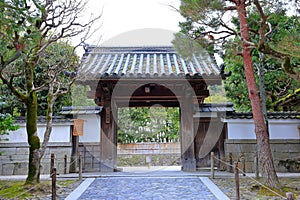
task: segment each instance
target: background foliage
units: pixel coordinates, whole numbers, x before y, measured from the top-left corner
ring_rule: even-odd
[[[194,53],[196,54],[202,51],[206,51],[212,55],[220,54],[226,66],[225,72],[231,71],[231,76],[227,77],[223,82],[226,93],[227,101],[233,102],[236,110],[249,112],[251,109],[245,77],[242,57],[240,56],[242,51],[239,24],[239,20],[233,12],[226,16],[230,9],[234,10],[229,1],[213,0],[214,1],[196,0],[181,0],[180,12],[185,19],[179,23],[181,31],[175,35],[174,46],[179,53],[186,57]],[[272,111],[279,111],[284,109],[275,103],[284,98],[295,93],[300,87],[300,20],[298,15],[291,15],[291,11],[285,10],[299,6],[293,2],[279,1],[262,1],[264,13],[267,19],[267,25],[264,42],[262,44],[259,32],[261,27],[262,19],[260,14],[253,4],[249,3],[247,9],[248,18],[250,30],[250,39],[252,51],[252,58],[255,66],[263,66],[265,85],[267,110]],[[217,101],[226,101],[222,98],[222,90],[220,93],[206,99],[205,101],[209,102],[213,99]],[[290,107],[291,110],[299,110],[300,106],[299,104]],[[257,85],[259,85],[259,80],[258,71],[256,67],[256,75]],[[263,52],[264,60],[259,57]],[[290,62],[284,62],[287,57]]]
[[[288,95],[292,94],[300,87],[300,83],[298,82],[286,72],[282,64],[279,59],[271,55],[264,55],[264,60],[261,59],[257,50],[253,49],[252,54],[252,58],[255,66],[263,65],[266,96],[266,100],[267,110],[272,111],[278,111],[283,109],[274,103]],[[228,41],[224,46],[225,49],[224,60],[227,70],[233,72],[224,82],[227,97],[233,102],[236,110],[239,111],[251,111],[250,101],[248,97],[248,92],[243,67],[242,57],[238,56],[232,56],[241,51],[240,47],[235,44],[238,43],[239,38],[235,38]],[[299,17],[294,16],[290,17],[283,11],[269,15],[268,21],[273,28],[271,34],[269,35],[270,39],[270,45],[277,50],[279,45],[283,45],[283,41],[290,40],[292,39],[290,37],[299,37],[299,34],[296,36],[295,32],[300,33]],[[251,27],[251,38],[254,43],[258,41],[257,35],[255,33],[259,31],[258,23],[260,19],[257,12],[251,12],[249,18],[249,23]],[[286,43],[281,51],[286,51],[292,54],[299,50],[300,44],[296,45],[297,41],[295,38],[290,43]],[[300,59],[293,56],[292,61],[293,65],[291,70],[297,72],[299,76],[299,63]],[[233,18],[232,21],[238,31],[239,28],[237,18]],[[259,80],[257,67],[255,67],[257,83],[259,86]],[[294,106],[293,110],[299,109],[299,106]]]
[[[180,124],[179,115],[179,108],[174,108],[153,107],[149,108],[119,108],[118,111],[118,142],[121,143],[151,142],[164,142],[179,141],[179,122]]]
[[[7,106],[5,102],[3,102],[1,95],[0,98],[0,131],[0,141],[3,140],[5,140],[5,137],[1,137],[1,135],[6,135],[10,134],[7,132],[12,131],[14,131],[18,129],[20,127],[17,125],[15,125],[15,122],[13,117],[8,113],[3,113],[2,110],[3,107]],[[1,156],[1,151],[0,154]]]

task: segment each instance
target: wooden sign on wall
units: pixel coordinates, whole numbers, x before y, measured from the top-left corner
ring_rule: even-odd
[[[75,136],[81,136],[83,135],[84,121],[83,119],[74,119],[74,123],[73,134]]]
[[[110,122],[110,107],[106,107],[106,111],[105,109],[106,113],[106,117],[105,120],[108,125]]]

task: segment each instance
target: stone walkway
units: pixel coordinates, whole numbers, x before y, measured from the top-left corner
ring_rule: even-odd
[[[141,199],[145,200],[150,199],[158,200],[163,199],[179,199],[190,200],[194,199],[201,200],[216,200],[220,199],[225,200],[229,198],[223,193],[206,177],[199,177],[195,174],[186,173],[179,171],[156,171],[156,173],[141,173],[143,172],[135,173],[122,173],[115,176],[105,176],[93,178],[88,178],[65,199],[68,200],[75,199],[84,200],[99,199],[116,200],[137,200]]]
[[[122,199],[126,200],[149,199],[196,199],[211,200],[215,200],[216,198],[201,181],[199,178],[170,178],[142,177],[114,178],[110,177],[108,178],[96,178],[93,182],[85,192],[80,196],[79,200],[98,199],[116,199],[120,200]]]

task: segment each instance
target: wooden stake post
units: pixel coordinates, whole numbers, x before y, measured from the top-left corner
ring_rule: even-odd
[[[52,184],[52,198],[50,199],[55,200],[56,200],[56,168],[53,168],[51,172]]]
[[[239,200],[240,200],[240,196],[239,183],[239,173],[238,166],[238,162],[235,162],[234,165],[235,182],[236,188],[236,198],[234,199]]]
[[[51,157],[50,160],[51,158],[50,163],[50,176],[52,173],[52,171],[54,167],[55,156],[54,153],[51,153]]]
[[[291,192],[287,192],[286,194],[287,200],[294,200],[294,194]]]
[[[214,176],[214,152],[211,152],[211,179],[212,179],[216,178]]]
[[[79,170],[79,181],[83,180],[82,179],[82,159],[80,153],[78,158]]]
[[[65,155],[64,158],[64,174],[68,173],[67,172],[67,155]]]

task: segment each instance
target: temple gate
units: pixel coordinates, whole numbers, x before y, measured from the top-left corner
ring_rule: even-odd
[[[218,68],[215,61],[210,55],[205,52],[191,55],[190,58],[184,58],[176,53],[172,46],[160,47],[107,47],[87,46],[85,54],[83,58],[82,67],[79,73],[79,81],[83,84],[89,85],[91,89],[88,96],[94,99],[96,104],[103,107],[101,114],[100,167],[100,171],[109,172],[116,170],[117,150],[117,131],[118,127],[117,122],[117,109],[121,107],[148,107],[159,105],[166,107],[180,107],[180,131],[181,153],[181,162],[183,171],[196,171],[196,158],[195,139],[198,129],[198,124],[194,122],[193,116],[199,106],[209,94],[207,87],[210,84],[221,84],[221,79]]]

